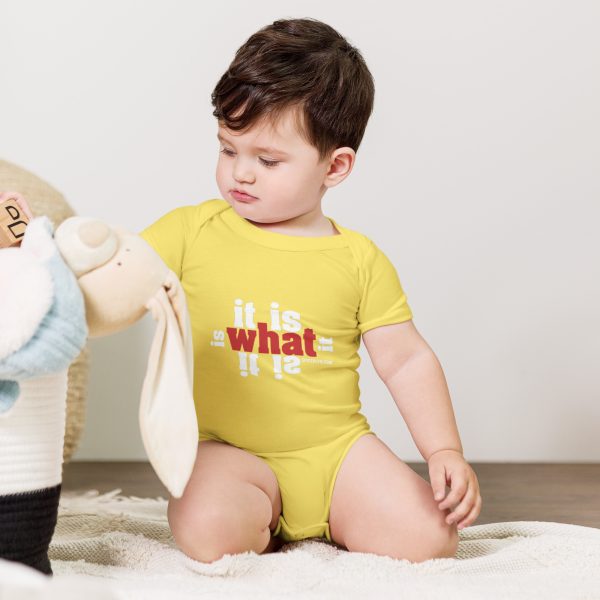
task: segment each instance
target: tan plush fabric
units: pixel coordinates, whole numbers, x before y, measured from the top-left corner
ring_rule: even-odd
[[[38,176],[19,166],[4,160],[0,159],[0,190],[7,191],[18,191],[25,197],[34,216],[47,215],[56,227],[66,219],[75,214],[60,192]],[[84,427],[89,365],[89,351],[87,345],[71,365],[68,372],[67,409],[65,440],[63,453],[65,462],[69,461],[77,447]]]

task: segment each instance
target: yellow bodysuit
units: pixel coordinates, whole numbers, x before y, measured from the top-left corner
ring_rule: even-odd
[[[194,393],[200,440],[212,439],[234,445],[264,459],[276,474],[282,498],[282,513],[274,533],[286,541],[321,536],[332,542],[328,523],[331,498],[338,470],[351,445],[362,435],[373,433],[361,409],[358,375],[360,335],[371,328],[409,320],[413,316],[394,266],[383,252],[367,237],[328,218],[340,234],[318,237],[292,236],[262,229],[242,217],[224,199],[210,199],[199,204],[177,207],[146,228],[140,235],[152,246],[181,281],[186,294],[192,329],[194,352]]]

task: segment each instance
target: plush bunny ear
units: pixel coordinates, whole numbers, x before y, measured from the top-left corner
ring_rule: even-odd
[[[193,395],[193,351],[191,330],[184,292],[175,274],[170,271],[164,286],[160,287],[156,295],[145,304],[157,322],[149,355],[147,371],[143,384],[139,415],[140,430],[145,448],[153,468],[172,496],[181,497],[193,470],[198,446],[198,427]]]
[[[190,377],[190,385],[193,390],[193,350],[192,335],[185,295],[184,291],[179,280],[173,271],[169,270],[165,277],[164,285],[167,291],[168,297],[178,323],[184,346],[186,352],[188,373]]]

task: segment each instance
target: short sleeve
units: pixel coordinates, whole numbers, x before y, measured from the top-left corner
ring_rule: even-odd
[[[359,329],[362,335],[369,330],[380,326],[403,322],[412,319],[413,315],[409,306],[396,269],[386,255],[369,239],[368,248],[363,262],[362,275],[362,289],[360,302],[357,315]]]
[[[143,230],[139,234],[159,255],[168,267],[181,279],[182,275],[182,266],[185,246],[186,228],[186,207],[179,207],[167,213]]]

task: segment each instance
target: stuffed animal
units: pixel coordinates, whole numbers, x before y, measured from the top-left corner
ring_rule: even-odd
[[[84,347],[87,338],[108,335],[126,328],[149,311],[157,322],[139,403],[139,421],[142,438],[149,459],[158,476],[175,498],[181,496],[190,477],[196,457],[198,434],[193,397],[193,355],[190,326],[184,292],[176,276],[148,244],[140,237],[91,218],[70,217],[55,230],[47,216],[40,216],[30,220],[20,247],[0,249],[0,557],[24,563],[46,574],[52,573],[47,551],[55,528],[62,480],[62,463],[68,366]]]

